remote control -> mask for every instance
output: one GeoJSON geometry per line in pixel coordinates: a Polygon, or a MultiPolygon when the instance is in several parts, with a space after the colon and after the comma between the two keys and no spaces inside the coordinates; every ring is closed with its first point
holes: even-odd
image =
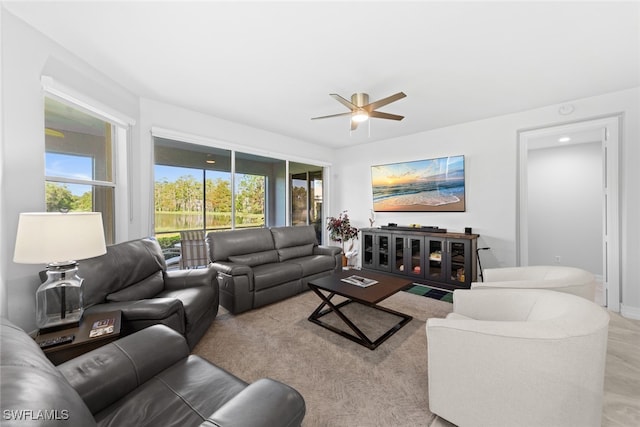
{"type": "Polygon", "coordinates": [[[75,338],[74,335],[65,335],[63,336],[55,337],[44,340],[38,343],[41,348],[46,348],[50,347],[64,344],[72,342],[75,338]]]}

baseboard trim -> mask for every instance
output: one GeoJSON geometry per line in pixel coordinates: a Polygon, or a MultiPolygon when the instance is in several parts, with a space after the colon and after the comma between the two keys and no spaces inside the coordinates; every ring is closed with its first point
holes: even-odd
{"type": "Polygon", "coordinates": [[[640,307],[636,307],[628,306],[621,304],[620,309],[620,314],[624,317],[637,320],[640,320],[640,307]]]}

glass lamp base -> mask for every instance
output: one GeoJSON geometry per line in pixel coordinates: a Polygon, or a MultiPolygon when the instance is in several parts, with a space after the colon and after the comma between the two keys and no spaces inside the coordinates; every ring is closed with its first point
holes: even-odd
{"type": "Polygon", "coordinates": [[[77,262],[68,262],[64,264],[49,264],[47,268],[47,279],[38,289],[36,293],[36,323],[39,328],[45,329],[78,323],[83,315],[82,283],[83,279],[77,276],[77,262]]]}

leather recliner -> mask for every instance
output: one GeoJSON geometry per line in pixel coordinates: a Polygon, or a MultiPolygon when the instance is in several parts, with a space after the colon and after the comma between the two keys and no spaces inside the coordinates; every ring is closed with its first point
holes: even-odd
{"type": "Polygon", "coordinates": [[[191,349],[195,346],[211,324],[217,314],[219,306],[219,293],[215,270],[210,267],[199,269],[168,271],[161,248],[154,238],[144,238],[108,246],[106,254],[79,262],[78,275],[83,278],[83,303],[86,313],[120,310],[122,314],[122,335],[126,335],[155,324],[165,324],[185,336],[191,349]]]}
{"type": "Polygon", "coordinates": [[[29,335],[6,319],[0,318],[0,406],[3,426],[37,425],[94,426],[239,426],[292,427],[301,425],[306,410],[304,399],[294,388],[271,379],[262,379],[249,384],[202,358],[189,354],[189,348],[183,336],[163,325],[155,325],[106,345],[55,367],[29,335]]]}

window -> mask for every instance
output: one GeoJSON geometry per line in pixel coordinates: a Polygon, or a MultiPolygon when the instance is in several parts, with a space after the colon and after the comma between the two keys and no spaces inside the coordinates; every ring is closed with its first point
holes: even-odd
{"type": "Polygon", "coordinates": [[[244,153],[235,152],[235,227],[259,227],[284,226],[286,222],[286,164],[284,160],[244,153]]]}
{"type": "Polygon", "coordinates": [[[232,228],[231,155],[230,151],[156,138],[154,146],[155,164],[154,170],[155,178],[154,196],[155,212],[155,231],[162,246],[169,246],[176,243],[179,238],[178,232],[182,230],[216,230],[232,228]]]}
{"type": "Polygon", "coordinates": [[[287,216],[293,214],[293,225],[315,224],[321,242],[322,192],[322,166],[289,163],[297,175],[287,179],[287,161],[279,159],[208,146],[154,137],[155,173],[154,199],[155,207],[155,233],[167,259],[175,262],[176,248],[180,239],[179,232],[183,230],[202,230],[206,232],[229,229],[281,226],[287,225],[287,216]],[[302,196],[302,201],[290,200],[297,205],[294,209],[287,208],[288,189],[290,185],[304,187],[293,190],[294,194],[302,196]]]}
{"type": "Polygon", "coordinates": [[[265,224],[265,216],[266,209],[265,202],[266,176],[261,175],[243,174],[236,174],[235,205],[235,217],[236,227],[263,227],[265,224]]]}
{"type": "Polygon", "coordinates": [[[110,244],[115,242],[115,203],[114,154],[115,140],[119,130],[115,124],[81,110],[69,104],[50,97],[44,98],[45,119],[45,194],[47,211],[93,211],[102,213],[106,241],[110,244]]]}

